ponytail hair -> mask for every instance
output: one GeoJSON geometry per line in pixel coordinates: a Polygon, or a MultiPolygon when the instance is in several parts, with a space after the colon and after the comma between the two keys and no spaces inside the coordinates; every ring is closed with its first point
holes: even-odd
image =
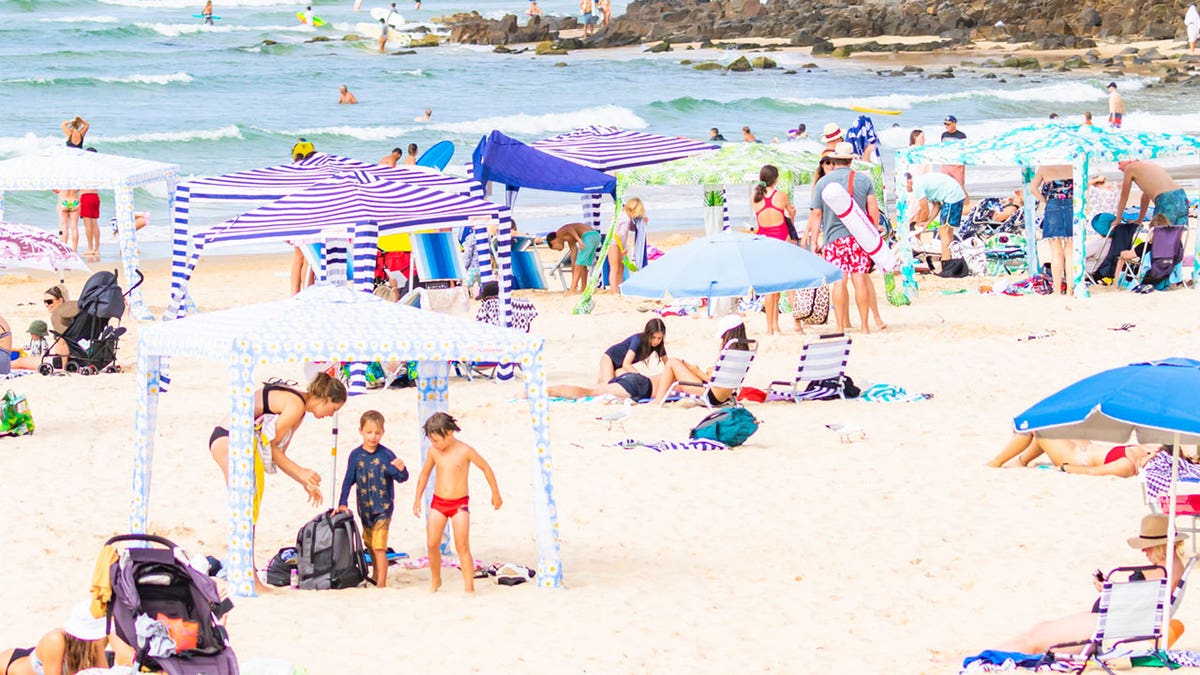
{"type": "Polygon", "coordinates": [[[330,401],[335,404],[344,404],[347,399],[347,389],[341,381],[323,372],[319,372],[306,389],[309,396],[330,401]]]}
{"type": "Polygon", "coordinates": [[[758,202],[763,201],[768,187],[773,187],[780,175],[776,166],[768,164],[763,166],[760,170],[758,183],[756,184],[753,202],[758,202]]]}

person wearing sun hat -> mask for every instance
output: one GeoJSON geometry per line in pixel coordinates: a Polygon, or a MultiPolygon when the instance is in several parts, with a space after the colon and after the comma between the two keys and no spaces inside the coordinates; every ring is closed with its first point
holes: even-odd
{"type": "Polygon", "coordinates": [[[822,151],[821,156],[823,158],[834,152],[838,144],[844,140],[844,132],[836,123],[830,122],[825,125],[823,130],[822,139],[827,147],[822,151]]]}
{"type": "MultiPolygon", "coordinates": [[[[655,384],[656,404],[663,404],[672,384],[678,383],[677,390],[697,395],[707,395],[709,404],[716,406],[725,405],[734,394],[733,390],[717,387],[710,388],[706,393],[704,385],[711,379],[714,368],[703,369],[697,365],[675,357],[670,357],[663,372],[655,384]]],[[[731,313],[723,316],[718,319],[715,335],[720,350],[729,349],[748,350],[750,346],[743,317],[737,314],[731,313]]]]}
{"type": "MultiPolygon", "coordinates": [[[[62,626],[45,634],[33,648],[0,651],[0,663],[6,664],[5,672],[12,675],[42,674],[40,673],[72,675],[91,668],[108,669],[111,665],[105,650],[109,643],[106,616],[94,617],[90,610],[90,600],[83,600],[73,606],[67,619],[62,626]]],[[[123,664],[131,662],[131,650],[118,640],[114,640],[114,646],[118,652],[116,661],[123,664]]]]}
{"type": "MultiPolygon", "coordinates": [[[[995,650],[1037,654],[1045,652],[1051,645],[1088,640],[1096,630],[1099,599],[1090,610],[1039,623],[1028,630],[998,646],[995,650]]],[[[1158,567],[1135,572],[1128,577],[1122,574],[1114,574],[1114,579],[1120,581],[1162,578],[1167,561],[1169,517],[1165,514],[1155,513],[1142,517],[1136,536],[1125,539],[1131,548],[1141,550],[1149,564],[1158,567]]],[[[1175,586],[1172,596],[1178,591],[1186,563],[1184,547],[1185,535],[1176,533],[1172,544],[1171,578],[1175,586]]],[[[1105,575],[1099,568],[1093,572],[1092,583],[1097,591],[1102,591],[1105,575]]],[[[1182,629],[1181,624],[1177,629],[1173,620],[1169,645],[1182,629]]]]}

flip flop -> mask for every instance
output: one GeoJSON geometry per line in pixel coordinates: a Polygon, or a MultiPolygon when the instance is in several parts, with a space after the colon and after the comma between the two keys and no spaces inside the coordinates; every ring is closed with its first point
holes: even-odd
{"type": "Polygon", "coordinates": [[[1125,323],[1118,327],[1109,328],[1109,330],[1116,331],[1129,331],[1137,325],[1135,324],[1129,323],[1125,323]]]}

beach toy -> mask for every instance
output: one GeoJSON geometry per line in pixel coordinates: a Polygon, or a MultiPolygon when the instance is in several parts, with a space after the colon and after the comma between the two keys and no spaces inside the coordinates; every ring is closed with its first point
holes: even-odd
{"type": "Polygon", "coordinates": [[[1110,230],[1116,219],[1115,215],[1111,213],[1101,213],[1095,215],[1091,221],[1091,225],[1094,231],[1103,236],[1108,236],[1110,230]]]}
{"type": "Polygon", "coordinates": [[[898,262],[892,250],[885,245],[878,230],[864,211],[853,200],[844,186],[839,183],[830,183],[823,188],[821,196],[825,203],[845,225],[856,240],[883,271],[890,272],[896,269],[898,262]]]}
{"type": "MultiPolygon", "coordinates": [[[[314,16],[312,25],[315,27],[323,26],[325,22],[321,18],[314,16]]],[[[296,16],[301,23],[306,24],[308,23],[304,12],[297,12],[296,16]]]]}

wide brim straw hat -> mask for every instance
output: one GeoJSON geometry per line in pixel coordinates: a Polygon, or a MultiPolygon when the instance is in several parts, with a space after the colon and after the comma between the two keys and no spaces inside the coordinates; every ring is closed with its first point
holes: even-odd
{"type": "MultiPolygon", "coordinates": [[[[1167,544],[1169,517],[1164,514],[1149,514],[1142,518],[1138,536],[1127,539],[1127,543],[1133,548],[1141,550],[1167,544]]],[[[1176,532],[1174,541],[1179,542],[1186,539],[1186,535],[1176,532]]]]}

